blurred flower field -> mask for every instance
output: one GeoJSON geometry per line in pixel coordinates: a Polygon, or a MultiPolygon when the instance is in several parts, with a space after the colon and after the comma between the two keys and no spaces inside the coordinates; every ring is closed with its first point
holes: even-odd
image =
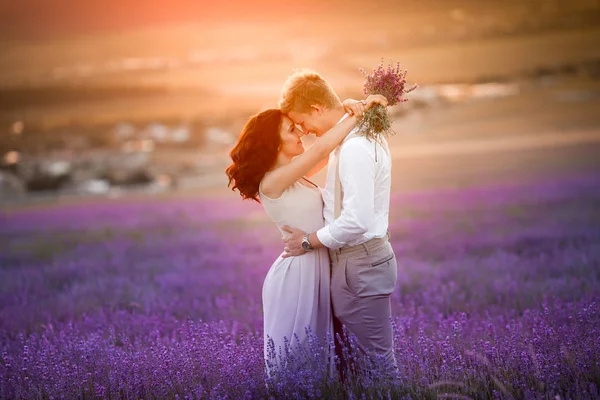
{"type": "Polygon", "coordinates": [[[264,385],[261,293],[263,276],[282,249],[279,234],[258,205],[233,198],[164,198],[148,200],[119,200],[15,210],[0,215],[0,398],[123,398],[130,399],[179,398],[458,398],[589,399],[600,398],[600,178],[588,174],[527,184],[503,185],[450,190],[435,190],[393,195],[390,228],[399,266],[398,288],[393,296],[396,354],[401,374],[394,386],[381,387],[373,379],[343,386],[323,378],[316,369],[290,377],[284,386],[264,385]]]}

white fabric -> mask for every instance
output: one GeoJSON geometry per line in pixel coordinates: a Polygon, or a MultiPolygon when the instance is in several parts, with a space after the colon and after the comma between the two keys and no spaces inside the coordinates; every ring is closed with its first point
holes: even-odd
{"type": "MultiPolygon", "coordinates": [[[[341,183],[339,177],[339,161],[339,156],[336,160],[335,169],[335,178],[334,184],[335,182],[334,193],[334,219],[338,219],[341,214],[341,196],[342,198],[341,183]]],[[[336,125],[340,123],[347,118],[348,114],[346,113],[338,122],[336,125]]],[[[356,134],[352,130],[346,137],[346,139],[354,136],[356,134]]]]}
{"type": "Polygon", "coordinates": [[[337,149],[332,152],[329,159],[326,185],[322,192],[324,203],[324,215],[326,226],[317,231],[317,235],[321,243],[331,249],[338,249],[347,246],[362,244],[374,238],[383,238],[387,233],[388,227],[391,184],[391,159],[387,142],[384,137],[378,141],[370,140],[360,135],[352,135],[357,131],[356,127],[337,149]],[[339,176],[342,192],[341,216],[334,219],[335,203],[336,169],[339,163],[339,176]]]}
{"type": "MultiPolygon", "coordinates": [[[[334,220],[341,216],[341,204],[343,195],[341,185],[339,174],[339,156],[336,160],[335,177],[334,200],[334,220]]],[[[352,137],[356,136],[354,132],[351,132],[347,137],[348,139],[352,137]]]]}
{"type": "MultiPolygon", "coordinates": [[[[330,293],[330,263],[327,249],[319,248],[300,256],[283,259],[280,255],[270,268],[265,278],[262,293],[264,316],[265,350],[265,360],[268,355],[268,337],[273,339],[277,354],[284,349],[284,336],[295,346],[294,334],[298,337],[302,345],[308,340],[304,329],[308,327],[320,338],[324,338],[326,333],[333,334],[330,293]]],[[[280,227],[286,225],[300,229],[306,232],[314,232],[324,226],[322,197],[318,187],[310,188],[297,182],[285,191],[279,199],[269,199],[259,189],[259,196],[265,210],[271,219],[280,229],[282,236],[288,236],[280,227]]]]}

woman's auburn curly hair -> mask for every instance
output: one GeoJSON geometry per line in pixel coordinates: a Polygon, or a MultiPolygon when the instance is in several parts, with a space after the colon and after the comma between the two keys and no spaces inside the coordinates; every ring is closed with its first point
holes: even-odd
{"type": "Polygon", "coordinates": [[[261,203],[258,195],[259,185],[265,174],[272,169],[276,162],[281,140],[279,133],[283,114],[279,109],[269,109],[251,117],[245,125],[235,145],[229,154],[233,162],[225,171],[229,179],[228,187],[234,190],[238,190],[243,199],[251,199],[261,203]]]}

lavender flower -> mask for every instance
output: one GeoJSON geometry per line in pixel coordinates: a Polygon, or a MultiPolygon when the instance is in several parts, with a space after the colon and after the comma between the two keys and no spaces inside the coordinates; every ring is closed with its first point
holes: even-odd
{"type": "Polygon", "coordinates": [[[391,298],[396,359],[399,374],[394,375],[375,357],[361,356],[355,338],[345,340],[340,355],[355,362],[352,370],[332,350],[333,338],[317,338],[309,332],[306,347],[296,348],[297,338],[289,338],[287,349],[266,345],[274,375],[265,367],[260,294],[265,274],[281,248],[280,236],[257,204],[240,202],[236,198],[215,200],[170,198],[139,202],[108,202],[76,207],[61,205],[44,208],[31,208],[0,214],[0,399],[124,399],[307,399],[420,399],[425,398],[526,399],[600,399],[600,274],[600,226],[600,176],[594,174],[523,184],[501,184],[472,188],[392,194],[389,225],[400,265],[398,286],[391,298]],[[329,355],[348,379],[342,384],[323,359],[329,355]]]}
{"type": "MultiPolygon", "coordinates": [[[[383,62],[377,66],[370,75],[362,68],[360,70],[366,77],[366,79],[363,91],[365,95],[377,94],[382,95],[388,100],[388,106],[392,106],[409,100],[404,95],[416,89],[419,85],[406,86],[406,77],[407,71],[400,68],[400,63],[397,63],[395,67],[391,63],[385,68],[383,62]]],[[[378,105],[371,108],[365,112],[360,128],[361,132],[369,138],[376,138],[380,135],[386,135],[392,134],[390,117],[385,107],[378,105]]]]}

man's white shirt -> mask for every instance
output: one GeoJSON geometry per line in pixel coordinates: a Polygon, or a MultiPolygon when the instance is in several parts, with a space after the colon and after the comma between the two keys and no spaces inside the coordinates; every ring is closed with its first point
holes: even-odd
{"type": "MultiPolygon", "coordinates": [[[[388,228],[391,181],[391,159],[388,145],[384,137],[377,141],[360,135],[348,137],[330,154],[325,188],[322,191],[324,206],[324,215],[326,226],[317,231],[317,236],[322,244],[331,249],[337,249],[347,246],[362,244],[374,238],[381,238],[386,236],[388,228]],[[334,206],[336,169],[336,161],[339,156],[339,174],[343,196],[342,200],[340,217],[334,220],[334,206]]],[[[346,118],[347,114],[339,120],[338,124],[346,118]]],[[[356,128],[351,132],[356,132],[356,128]]]]}

